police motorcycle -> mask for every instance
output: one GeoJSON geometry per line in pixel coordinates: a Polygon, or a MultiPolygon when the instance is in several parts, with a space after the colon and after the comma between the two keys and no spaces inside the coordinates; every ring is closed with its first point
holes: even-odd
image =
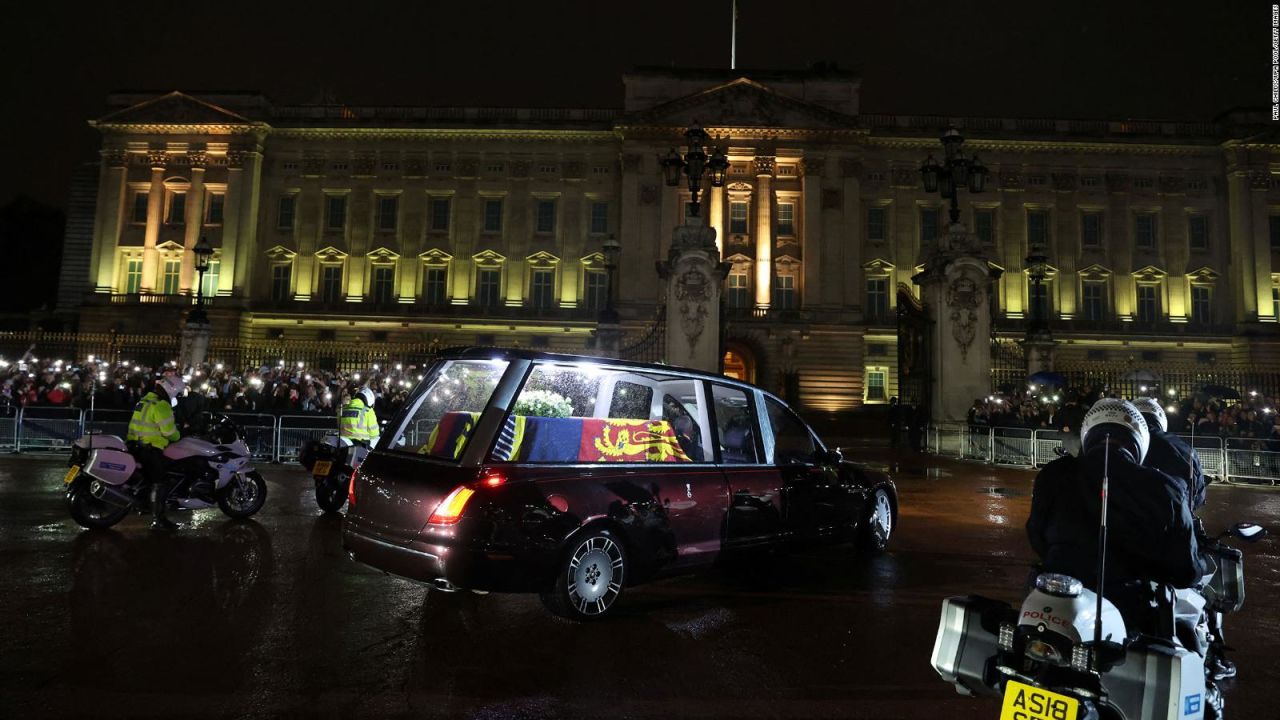
{"type": "Polygon", "coordinates": [[[351,478],[367,456],[371,448],[370,444],[342,437],[335,431],[326,434],[320,441],[308,441],[299,450],[299,462],[313,475],[317,504],[326,513],[339,512],[347,501],[351,478]]]}
{"type": "MultiPolygon", "coordinates": [[[[944,600],[931,660],[934,669],[962,695],[1002,698],[1001,720],[1221,720],[1221,697],[1207,681],[1206,656],[1212,646],[1206,612],[1235,612],[1245,599],[1241,552],[1217,542],[1208,548],[1217,562],[1217,569],[1201,591],[1157,588],[1153,594],[1166,633],[1157,638],[1130,629],[1116,606],[1103,595],[1104,587],[1094,592],[1073,576],[1040,572],[1018,610],[1000,601],[978,596],[957,596],[944,600]]],[[[1108,477],[1104,471],[1097,578],[1105,578],[1108,477]]],[[[1229,536],[1252,543],[1267,534],[1259,524],[1239,523],[1218,537],[1219,541],[1229,536]]]]}
{"type": "MultiPolygon", "coordinates": [[[[184,437],[166,447],[163,452],[169,463],[168,472],[171,489],[167,501],[169,509],[197,510],[217,506],[230,518],[247,518],[258,512],[266,501],[267,489],[265,481],[252,466],[252,458],[242,430],[226,415],[213,414],[202,434],[184,437]]],[[[74,441],[68,470],[64,478],[68,509],[73,519],[83,527],[96,529],[112,527],[132,512],[150,513],[150,488],[139,464],[119,436],[89,433],[74,441]]]]}

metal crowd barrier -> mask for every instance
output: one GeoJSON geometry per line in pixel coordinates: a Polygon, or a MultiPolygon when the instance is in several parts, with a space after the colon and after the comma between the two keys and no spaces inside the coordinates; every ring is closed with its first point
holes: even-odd
{"type": "Polygon", "coordinates": [[[55,407],[26,407],[19,412],[15,451],[51,451],[69,449],[76,439],[83,435],[82,413],[79,409],[55,407]]]}
{"type": "Polygon", "coordinates": [[[337,421],[334,415],[309,415],[307,416],[279,416],[275,445],[277,449],[277,462],[297,461],[299,447],[308,440],[318,440],[337,430],[337,421]]]}
{"type": "Polygon", "coordinates": [[[9,406],[0,409],[0,449],[17,452],[19,430],[19,413],[17,407],[9,406]]]}
{"type": "MultiPolygon", "coordinates": [[[[1056,430],[1021,428],[951,425],[931,425],[926,428],[927,451],[938,456],[975,460],[991,464],[1033,468],[1044,466],[1058,457],[1058,448],[1065,448],[1069,452],[1078,452],[1079,442],[1075,435],[1056,430]]],[[[1225,482],[1264,482],[1273,485],[1280,484],[1280,445],[1272,441],[1244,438],[1221,438],[1214,436],[1176,434],[1196,450],[1204,474],[1225,482]]]]}
{"type": "Polygon", "coordinates": [[[265,414],[241,413],[226,413],[227,417],[234,421],[244,431],[245,441],[252,455],[256,459],[278,462],[279,458],[279,447],[277,443],[277,432],[278,420],[276,416],[265,414]]]}

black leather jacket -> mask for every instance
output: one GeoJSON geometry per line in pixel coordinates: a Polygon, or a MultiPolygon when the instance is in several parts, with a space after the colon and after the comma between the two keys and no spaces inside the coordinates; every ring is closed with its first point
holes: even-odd
{"type": "Polygon", "coordinates": [[[1198,456],[1183,439],[1166,432],[1156,431],[1151,433],[1149,450],[1143,462],[1145,466],[1157,469],[1182,482],[1188,494],[1189,508],[1193,514],[1204,505],[1205,497],[1206,480],[1199,462],[1198,456]]]}

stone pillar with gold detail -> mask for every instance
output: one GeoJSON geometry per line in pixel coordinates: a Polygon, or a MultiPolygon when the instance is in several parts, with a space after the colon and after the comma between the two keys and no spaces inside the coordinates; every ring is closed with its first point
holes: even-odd
{"type": "Polygon", "coordinates": [[[675,229],[668,260],[658,262],[658,274],[666,283],[666,304],[665,361],[669,364],[709,372],[719,373],[722,359],[720,352],[720,302],[724,279],[728,270],[728,265],[722,262],[716,244],[716,230],[700,224],[699,218],[686,218],[686,224],[675,229]]]}
{"type": "Polygon", "coordinates": [[[93,270],[93,289],[97,292],[112,292],[120,285],[116,275],[116,269],[119,258],[117,252],[123,218],[129,157],[125,150],[115,149],[102,152],[103,163],[100,182],[103,189],[98,198],[95,219],[95,241],[92,246],[90,266],[93,270]]]}
{"type": "Polygon", "coordinates": [[[186,198],[183,252],[180,270],[180,293],[194,293],[193,280],[195,256],[193,251],[198,241],[203,227],[204,211],[204,178],[208,161],[207,154],[203,151],[192,151],[187,154],[191,171],[190,186],[186,198]]]}
{"type": "Polygon", "coordinates": [[[930,417],[933,423],[964,422],[975,398],[986,397],[991,392],[990,309],[990,276],[989,263],[976,237],[966,231],[962,225],[954,224],[930,252],[924,264],[924,270],[911,279],[921,287],[923,299],[931,320],[931,399],[930,417]]]}
{"type": "Polygon", "coordinates": [[[162,150],[153,150],[148,153],[148,159],[151,166],[151,179],[148,197],[147,216],[144,234],[143,269],[140,286],[143,292],[154,292],[157,283],[159,259],[157,244],[163,219],[164,197],[165,193],[164,174],[168,160],[167,153],[162,150]]]}
{"type": "Polygon", "coordinates": [[[766,312],[771,304],[771,287],[773,274],[772,197],[771,181],[775,170],[775,156],[758,155],[754,160],[756,183],[753,201],[756,216],[755,235],[755,307],[758,313],[766,312]]]}

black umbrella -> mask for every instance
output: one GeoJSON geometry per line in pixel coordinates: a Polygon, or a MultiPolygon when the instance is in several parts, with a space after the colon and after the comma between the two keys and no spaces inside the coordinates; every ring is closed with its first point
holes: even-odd
{"type": "Polygon", "coordinates": [[[1242,399],[1240,394],[1237,390],[1218,384],[1206,384],[1201,387],[1198,392],[1205,395],[1224,399],[1235,400],[1242,399]]]}

